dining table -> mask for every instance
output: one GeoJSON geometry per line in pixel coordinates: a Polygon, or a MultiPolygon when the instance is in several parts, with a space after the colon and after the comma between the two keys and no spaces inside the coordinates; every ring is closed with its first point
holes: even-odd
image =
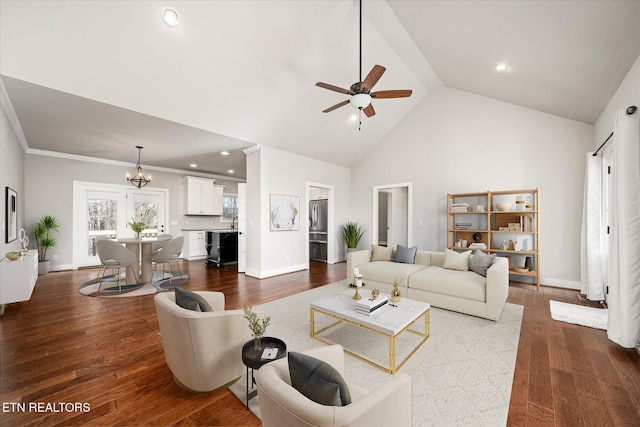
{"type": "MultiPolygon", "coordinates": [[[[165,242],[172,239],[168,237],[155,237],[153,238],[143,238],[139,239],[135,238],[120,238],[116,240],[119,243],[124,243],[127,249],[131,251],[135,255],[137,262],[137,269],[138,283],[150,283],[152,278],[152,243],[165,242]]],[[[127,269],[126,277],[127,283],[135,283],[136,278],[133,275],[131,271],[127,269]]]]}

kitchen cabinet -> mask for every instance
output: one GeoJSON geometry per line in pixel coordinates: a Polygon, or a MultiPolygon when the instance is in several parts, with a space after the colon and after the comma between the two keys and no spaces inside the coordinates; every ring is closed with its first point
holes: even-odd
{"type": "Polygon", "coordinates": [[[208,254],[206,261],[207,265],[214,264],[219,268],[223,268],[225,263],[233,263],[237,262],[238,256],[238,231],[211,230],[206,232],[206,250],[208,254]]]}
{"type": "Polygon", "coordinates": [[[188,176],[184,178],[185,192],[185,215],[215,215],[214,210],[214,180],[203,178],[188,176]]]}
{"type": "Polygon", "coordinates": [[[224,186],[214,185],[213,188],[213,202],[212,215],[219,216],[223,216],[223,206],[224,208],[223,196],[224,186]]]}
{"type": "Polygon", "coordinates": [[[185,238],[182,255],[183,259],[192,260],[206,258],[207,253],[205,245],[206,243],[206,232],[203,230],[190,230],[186,231],[182,230],[185,238]]]}

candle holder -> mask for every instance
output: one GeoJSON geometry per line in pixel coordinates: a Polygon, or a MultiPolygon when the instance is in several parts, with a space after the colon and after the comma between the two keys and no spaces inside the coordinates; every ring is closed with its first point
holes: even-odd
{"type": "Polygon", "coordinates": [[[351,297],[355,300],[357,300],[361,299],[361,297],[358,292],[359,288],[363,286],[362,279],[362,274],[358,274],[354,276],[355,280],[354,281],[355,293],[353,297],[351,297]]]}

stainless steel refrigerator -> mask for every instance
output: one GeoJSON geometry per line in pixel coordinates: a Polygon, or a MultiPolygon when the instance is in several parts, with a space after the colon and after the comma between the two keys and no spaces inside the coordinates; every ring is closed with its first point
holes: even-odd
{"type": "Polygon", "coordinates": [[[309,202],[309,253],[310,260],[313,260],[327,262],[327,229],[328,207],[328,199],[318,199],[309,202]]]}

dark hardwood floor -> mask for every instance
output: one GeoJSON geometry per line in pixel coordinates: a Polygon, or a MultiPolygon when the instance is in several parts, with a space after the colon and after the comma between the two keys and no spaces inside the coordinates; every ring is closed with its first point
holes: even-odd
{"type": "MultiPolygon", "coordinates": [[[[202,394],[187,393],[176,385],[165,363],[152,296],[107,299],[86,297],[77,292],[79,285],[97,274],[95,268],[76,271],[53,272],[39,279],[28,311],[26,304],[10,304],[0,322],[0,399],[2,406],[0,426],[108,425],[255,426],[261,423],[242,403],[226,390],[202,394]],[[80,410],[70,411],[76,404],[80,410]]],[[[512,283],[508,301],[525,306],[508,421],[509,425],[546,425],[577,426],[640,425],[640,358],[634,350],[623,349],[606,339],[606,332],[550,320],[549,299],[581,304],[574,291],[543,287],[538,294],[533,286],[512,283]]],[[[183,265],[190,277],[186,290],[217,290],[225,293],[228,309],[266,302],[342,279],[346,276],[346,265],[313,263],[310,270],[259,280],[236,274],[232,266],[221,270],[205,266],[203,261],[183,261],[183,265]]]]}

